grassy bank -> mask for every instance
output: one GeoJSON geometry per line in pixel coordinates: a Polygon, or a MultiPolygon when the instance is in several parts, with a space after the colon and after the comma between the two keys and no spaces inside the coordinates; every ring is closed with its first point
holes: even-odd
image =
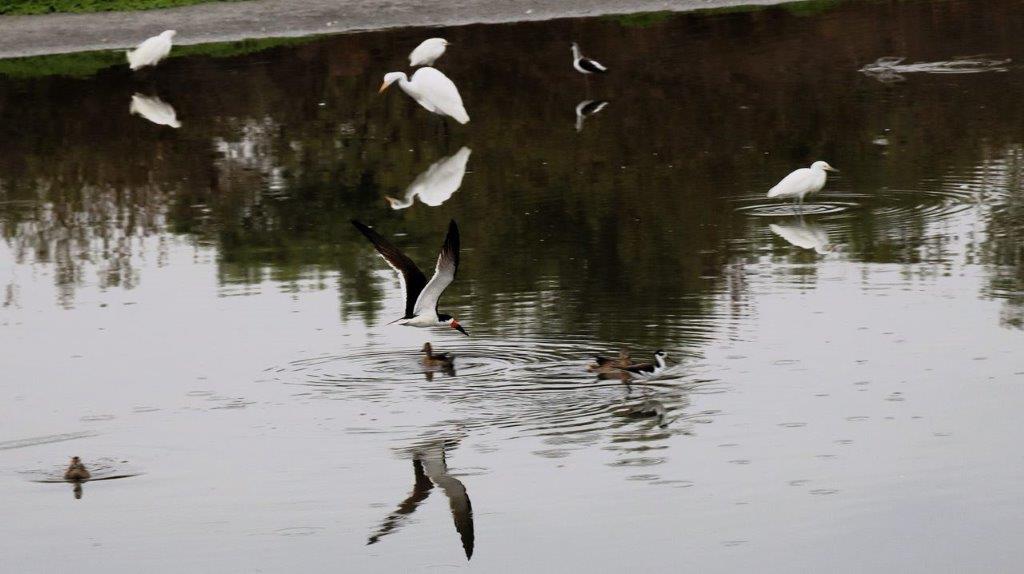
{"type": "Polygon", "coordinates": [[[0,0],[0,14],[7,15],[20,15],[71,12],[75,13],[129,10],[139,10],[176,7],[216,1],[240,1],[238,0],[0,0]]]}
{"type": "MultiPolygon", "coordinates": [[[[85,52],[7,59],[0,59],[0,76],[27,78],[56,75],[75,77],[88,77],[103,69],[115,66],[127,66],[123,49],[102,51],[85,52]]],[[[299,38],[268,38],[256,40],[247,40],[175,47],[170,54],[170,58],[191,56],[228,57],[247,54],[281,46],[301,44],[317,40],[318,35],[299,38]]]]}

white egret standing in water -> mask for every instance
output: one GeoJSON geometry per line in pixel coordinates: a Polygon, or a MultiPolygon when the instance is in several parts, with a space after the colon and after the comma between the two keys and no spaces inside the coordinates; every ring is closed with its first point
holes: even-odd
{"type": "Polygon", "coordinates": [[[431,67],[423,67],[416,71],[410,80],[404,72],[392,72],[385,74],[383,83],[378,92],[383,93],[391,84],[397,81],[402,90],[415,100],[423,107],[429,111],[443,116],[450,116],[461,124],[467,123],[470,119],[466,111],[459,93],[453,82],[439,70],[431,67]]]}
{"type": "Polygon", "coordinates": [[[173,128],[179,128],[182,124],[177,120],[175,111],[172,106],[164,102],[157,97],[145,96],[137,93],[132,96],[129,110],[131,114],[136,114],[156,124],[169,126],[173,128]]]}
{"type": "Polygon", "coordinates": [[[471,151],[469,147],[463,147],[452,156],[443,158],[434,163],[425,171],[415,178],[407,189],[403,199],[398,199],[390,196],[386,197],[392,209],[397,210],[408,208],[413,204],[414,198],[418,196],[421,202],[432,207],[439,206],[449,199],[460,187],[466,171],[467,164],[471,151]]]}
{"type": "Polygon", "coordinates": [[[443,38],[429,38],[417,46],[409,55],[410,67],[427,66],[432,66],[434,62],[444,54],[448,42],[443,38]]]}
{"type": "Polygon", "coordinates": [[[798,204],[802,204],[805,195],[818,192],[823,188],[826,182],[826,171],[839,172],[824,161],[816,161],[808,168],[800,168],[790,173],[777,184],[768,191],[767,198],[797,198],[798,204]]]}
{"type": "Polygon", "coordinates": [[[176,34],[176,30],[167,30],[156,36],[152,37],[145,40],[134,49],[127,52],[127,58],[130,65],[130,69],[134,71],[147,66],[153,66],[166,57],[170,53],[172,45],[172,39],[176,34]]]}

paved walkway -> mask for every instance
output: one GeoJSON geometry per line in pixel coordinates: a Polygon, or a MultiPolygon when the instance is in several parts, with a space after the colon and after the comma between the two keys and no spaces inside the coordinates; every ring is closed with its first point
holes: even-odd
{"type": "Polygon", "coordinates": [[[177,29],[177,44],[192,44],[266,37],[291,37],[336,32],[419,26],[435,27],[480,23],[494,23],[658,11],[687,11],[704,8],[778,4],[784,0],[399,0],[251,0],[243,2],[213,3],[163,10],[29,16],[0,16],[0,58],[128,47],[165,29],[177,29]]]}

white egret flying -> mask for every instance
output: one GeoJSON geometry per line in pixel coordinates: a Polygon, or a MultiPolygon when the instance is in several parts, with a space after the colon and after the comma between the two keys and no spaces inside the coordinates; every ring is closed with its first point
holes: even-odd
{"type": "Polygon", "coordinates": [[[595,73],[607,73],[607,67],[592,59],[584,57],[581,53],[577,43],[573,42],[571,47],[573,58],[573,65],[576,70],[583,74],[588,75],[595,73]]]}
{"type": "Polygon", "coordinates": [[[151,97],[136,93],[132,97],[129,110],[131,114],[136,114],[144,118],[157,125],[165,125],[173,128],[177,128],[181,127],[181,123],[177,120],[175,111],[173,107],[155,96],[151,97]]]}
{"type": "Polygon", "coordinates": [[[167,30],[156,36],[152,37],[145,40],[137,46],[135,50],[131,50],[127,52],[127,58],[130,65],[130,69],[134,71],[147,66],[155,66],[158,62],[167,57],[171,50],[172,44],[172,39],[176,34],[176,30],[167,30]]]}
{"type": "Polygon", "coordinates": [[[839,172],[824,161],[816,161],[808,168],[800,168],[790,173],[777,184],[768,191],[767,198],[797,198],[798,203],[802,204],[805,195],[818,192],[823,188],[826,182],[826,171],[839,172]]]}
{"type": "Polygon", "coordinates": [[[429,38],[417,46],[409,55],[410,67],[428,66],[432,66],[434,62],[444,54],[448,41],[443,38],[429,38]]]}
{"type": "Polygon", "coordinates": [[[459,93],[453,82],[439,70],[431,67],[422,67],[414,73],[410,81],[404,72],[392,72],[385,74],[379,93],[383,92],[393,83],[397,81],[402,90],[430,112],[451,117],[461,124],[467,123],[470,119],[466,111],[459,93]]]}

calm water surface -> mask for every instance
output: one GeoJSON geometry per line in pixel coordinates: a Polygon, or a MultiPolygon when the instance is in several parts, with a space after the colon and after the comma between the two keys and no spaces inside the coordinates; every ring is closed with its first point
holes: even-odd
{"type": "Polygon", "coordinates": [[[612,571],[636,567],[703,571],[1014,571],[1024,558],[1017,539],[1024,520],[1019,412],[1024,396],[1024,73],[1024,14],[1018,1],[818,3],[727,14],[654,15],[347,35],[299,41],[246,53],[183,54],[134,77],[122,66],[48,76],[42,64],[8,66],[0,81],[0,343],[4,351],[0,398],[0,555],[18,572],[252,571],[612,571]],[[473,335],[387,326],[402,310],[400,284],[348,220],[368,221],[428,268],[450,217],[463,229],[460,276],[441,302],[473,335]],[[458,83],[473,121],[445,126],[398,91],[375,95],[383,73],[402,68],[406,53],[425,36],[444,35],[453,45],[438,65],[458,83]],[[640,357],[665,348],[674,365],[663,378],[638,384],[594,380],[584,371],[589,355],[625,346],[640,357]],[[762,196],[784,174],[819,158],[843,170],[800,216],[762,196]],[[977,55],[1008,62],[999,70],[940,75],[933,65],[875,75],[857,71],[884,56],[931,64],[977,55]],[[425,341],[457,354],[456,373],[423,373],[416,352],[425,341]],[[69,483],[53,483],[72,454],[99,471],[76,501],[69,483]],[[569,67],[573,39],[614,71],[588,83],[569,67]],[[629,416],[630,409],[653,398],[668,411],[662,420],[629,416]],[[585,100],[609,102],[580,122],[574,110],[585,100]],[[128,113],[134,93],[148,112],[128,113]]]}

